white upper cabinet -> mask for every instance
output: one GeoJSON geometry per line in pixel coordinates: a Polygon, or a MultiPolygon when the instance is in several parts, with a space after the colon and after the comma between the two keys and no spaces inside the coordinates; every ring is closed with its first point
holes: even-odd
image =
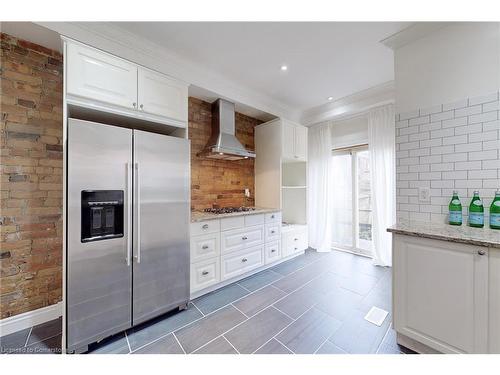
{"type": "Polygon", "coordinates": [[[295,125],[295,158],[302,161],[307,161],[308,143],[308,128],[300,125],[295,125]]]}
{"type": "Polygon", "coordinates": [[[283,134],[282,138],[283,142],[282,148],[283,150],[283,159],[288,160],[303,161],[307,161],[307,129],[306,127],[283,120],[283,124],[282,128],[283,134]]]}
{"type": "Polygon", "coordinates": [[[76,44],[67,44],[67,93],[73,95],[127,108],[133,109],[137,102],[137,66],[124,60],[115,57],[97,50],[76,44]]]}
{"type": "Polygon", "coordinates": [[[67,72],[66,91],[69,101],[78,105],[93,108],[111,113],[182,127],[187,126],[188,116],[188,85],[185,83],[120,58],[90,47],[73,42],[66,41],[66,68],[67,72]]]}
{"type": "Polygon", "coordinates": [[[138,98],[139,110],[147,113],[170,118],[181,121],[187,121],[188,102],[188,89],[186,85],[159,73],[139,67],[138,72],[138,98]]]}

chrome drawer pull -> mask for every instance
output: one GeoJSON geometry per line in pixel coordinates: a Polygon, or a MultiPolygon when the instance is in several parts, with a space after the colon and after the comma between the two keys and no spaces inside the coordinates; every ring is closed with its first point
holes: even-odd
{"type": "Polygon", "coordinates": [[[209,246],[207,245],[203,245],[202,248],[203,249],[205,250],[209,248],[209,246]]]}
{"type": "Polygon", "coordinates": [[[202,274],[204,276],[208,275],[210,273],[207,271],[203,271],[202,274]]]}
{"type": "Polygon", "coordinates": [[[242,240],[247,240],[248,239],[245,235],[244,237],[243,235],[242,240]]]}
{"type": "Polygon", "coordinates": [[[296,248],[295,246],[294,250],[298,250],[297,246],[296,248]]]}
{"type": "Polygon", "coordinates": [[[271,215],[271,219],[274,219],[276,217],[273,215],[271,215]]]}
{"type": "Polygon", "coordinates": [[[478,253],[478,255],[482,256],[486,254],[486,251],[482,250],[479,250],[478,253]]]}
{"type": "Polygon", "coordinates": [[[202,227],[202,229],[208,229],[209,225],[208,227],[208,224],[204,224],[202,227]]]}
{"type": "Polygon", "coordinates": [[[298,241],[298,238],[294,238],[294,241],[298,241]]]}
{"type": "Polygon", "coordinates": [[[276,252],[276,249],[272,249],[271,252],[272,253],[276,252]]]}
{"type": "Polygon", "coordinates": [[[274,234],[276,232],[273,230],[272,229],[271,234],[274,234]]]}
{"type": "Polygon", "coordinates": [[[247,262],[247,258],[243,258],[242,261],[243,262],[247,262]]]}

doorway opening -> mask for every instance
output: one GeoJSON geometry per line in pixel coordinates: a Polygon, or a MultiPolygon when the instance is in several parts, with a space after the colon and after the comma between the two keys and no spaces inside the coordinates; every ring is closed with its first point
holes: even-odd
{"type": "Polygon", "coordinates": [[[372,205],[370,159],[368,145],[363,145],[333,150],[332,156],[333,160],[332,164],[334,181],[333,196],[333,204],[332,247],[341,250],[365,256],[372,257],[372,205]]]}

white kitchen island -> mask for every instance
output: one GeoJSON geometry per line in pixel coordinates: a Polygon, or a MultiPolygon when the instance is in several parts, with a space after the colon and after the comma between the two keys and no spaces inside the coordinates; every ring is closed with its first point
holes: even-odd
{"type": "Polygon", "coordinates": [[[393,235],[393,317],[398,343],[421,353],[500,353],[500,231],[487,228],[482,229],[427,222],[402,222],[388,229],[393,235]]]}

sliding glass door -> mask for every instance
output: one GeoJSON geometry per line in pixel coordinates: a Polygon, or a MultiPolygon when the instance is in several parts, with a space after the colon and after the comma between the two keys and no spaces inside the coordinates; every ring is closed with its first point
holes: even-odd
{"type": "Polygon", "coordinates": [[[334,180],[333,197],[333,224],[332,229],[333,247],[365,255],[371,256],[372,244],[372,220],[370,174],[370,160],[368,151],[366,146],[334,151],[332,164],[334,180]]]}

